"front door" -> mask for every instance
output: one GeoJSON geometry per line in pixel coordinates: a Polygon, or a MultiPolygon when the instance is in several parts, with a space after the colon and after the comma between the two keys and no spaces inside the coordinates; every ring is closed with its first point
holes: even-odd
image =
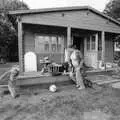
{"type": "Polygon", "coordinates": [[[98,34],[94,34],[94,35],[87,36],[84,41],[84,46],[85,44],[84,51],[84,56],[85,64],[90,67],[97,68],[98,66],[98,58],[97,60],[98,56],[98,34]]]}
{"type": "Polygon", "coordinates": [[[80,50],[83,55],[84,55],[84,37],[76,36],[74,36],[73,39],[73,45],[75,45],[78,50],[80,50]]]}

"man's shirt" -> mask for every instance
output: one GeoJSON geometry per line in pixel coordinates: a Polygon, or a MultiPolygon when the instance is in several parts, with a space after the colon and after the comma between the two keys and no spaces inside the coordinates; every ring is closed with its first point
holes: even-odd
{"type": "Polygon", "coordinates": [[[83,56],[81,52],[78,50],[74,50],[71,55],[70,58],[74,67],[79,67],[81,60],[83,60],[83,56]]]}
{"type": "Polygon", "coordinates": [[[72,53],[74,50],[73,48],[69,48],[65,49],[65,62],[70,62],[70,57],[72,53]]]}

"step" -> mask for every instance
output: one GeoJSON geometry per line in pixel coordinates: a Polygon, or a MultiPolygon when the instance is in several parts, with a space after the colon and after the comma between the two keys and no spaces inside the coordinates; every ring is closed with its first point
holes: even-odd
{"type": "Polygon", "coordinates": [[[27,76],[29,77],[25,76],[27,77],[23,76],[19,76],[17,80],[17,83],[16,83],[18,86],[29,85],[43,84],[47,84],[48,83],[53,84],[54,82],[54,84],[62,82],[68,82],[68,83],[72,81],[70,80],[69,76],[63,75],[59,75],[61,76],[31,76],[33,77],[27,76]]]}
{"type": "MultiPolygon", "coordinates": [[[[28,72],[30,73],[24,73],[21,75],[19,75],[17,79],[19,79],[17,81],[17,85],[21,86],[26,85],[33,85],[40,84],[44,84],[51,83],[49,84],[54,83],[65,82],[66,80],[69,84],[70,80],[70,79],[68,75],[63,75],[55,76],[47,75],[43,75],[39,72],[30,72],[32,73],[28,72]]],[[[104,70],[100,71],[102,70],[97,70],[95,71],[88,71],[86,72],[88,76],[91,75],[103,74],[107,72],[107,73],[112,71],[110,70],[106,71],[104,70]]]]}

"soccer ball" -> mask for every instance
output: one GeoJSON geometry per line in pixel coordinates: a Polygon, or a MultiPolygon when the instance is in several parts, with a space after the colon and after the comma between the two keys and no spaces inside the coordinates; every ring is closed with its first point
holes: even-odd
{"type": "Polygon", "coordinates": [[[52,92],[56,92],[57,90],[57,89],[56,85],[52,84],[54,85],[50,85],[49,90],[50,91],[52,92]]]}

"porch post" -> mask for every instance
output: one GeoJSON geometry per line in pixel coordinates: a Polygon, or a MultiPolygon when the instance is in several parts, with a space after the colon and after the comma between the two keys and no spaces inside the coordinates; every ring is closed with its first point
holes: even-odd
{"type": "Polygon", "coordinates": [[[102,61],[105,62],[105,33],[106,32],[102,31],[102,37],[101,35],[102,43],[102,61]]]}
{"type": "Polygon", "coordinates": [[[97,32],[95,36],[96,40],[96,50],[98,53],[98,34],[97,32]]]}
{"type": "Polygon", "coordinates": [[[97,66],[97,69],[99,67],[98,64],[99,66],[98,59],[98,34],[97,32],[95,36],[96,42],[96,46],[95,44],[96,48],[96,50],[97,56],[96,54],[97,59],[96,57],[97,60],[97,64],[96,62],[97,66]]]}
{"type": "Polygon", "coordinates": [[[69,25],[67,28],[67,47],[72,44],[71,35],[71,27],[69,25]]]}
{"type": "Polygon", "coordinates": [[[19,57],[19,61],[20,73],[22,73],[24,69],[24,68],[23,64],[24,66],[23,61],[24,57],[23,56],[23,39],[22,41],[23,38],[22,32],[23,33],[22,29],[23,31],[22,26],[21,18],[19,16],[18,18],[18,43],[19,57]]]}

